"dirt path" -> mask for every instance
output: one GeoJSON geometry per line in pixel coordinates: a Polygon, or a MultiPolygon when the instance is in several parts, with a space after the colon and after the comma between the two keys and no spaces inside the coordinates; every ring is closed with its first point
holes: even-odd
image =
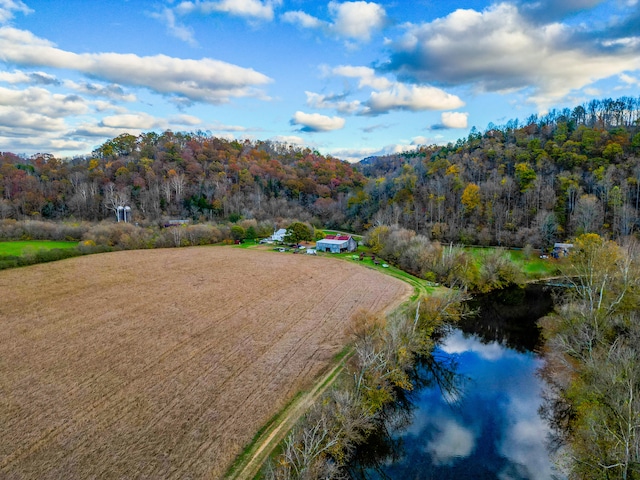
{"type": "Polygon", "coordinates": [[[319,378],[312,390],[305,392],[296,398],[268,428],[256,439],[240,462],[231,469],[224,478],[231,480],[237,480],[252,479],[256,476],[267,459],[279,443],[283,440],[294,425],[312,406],[317,400],[332,384],[344,367],[346,361],[351,354],[349,354],[334,366],[324,375],[319,378]]]}

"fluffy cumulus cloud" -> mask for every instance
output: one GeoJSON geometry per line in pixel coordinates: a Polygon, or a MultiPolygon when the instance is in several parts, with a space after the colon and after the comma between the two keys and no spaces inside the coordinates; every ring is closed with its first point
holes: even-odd
{"type": "Polygon", "coordinates": [[[0,107],[7,109],[18,109],[23,112],[43,115],[52,119],[59,119],[71,115],[77,115],[87,113],[89,110],[87,103],[80,97],[76,95],[53,94],[45,89],[37,87],[30,87],[24,90],[9,89],[0,87],[0,107]]]}
{"type": "Polygon", "coordinates": [[[384,9],[379,5],[375,3],[362,1],[338,3],[332,0],[329,4],[329,11],[334,20],[333,26],[333,30],[342,37],[368,41],[373,31],[381,29],[384,25],[386,21],[386,14],[384,9]]]}
{"type": "Polygon", "coordinates": [[[341,38],[364,42],[369,41],[373,33],[382,29],[387,23],[386,12],[382,6],[376,3],[363,1],[347,2],[339,2],[331,1],[328,5],[329,21],[325,21],[301,11],[287,11],[281,17],[283,21],[297,25],[303,28],[322,29],[331,34],[341,38]]]}
{"type": "Polygon", "coordinates": [[[573,90],[580,89],[598,80],[640,67],[640,42],[618,39],[609,45],[581,36],[576,29],[561,23],[551,23],[540,26],[529,21],[514,4],[499,3],[480,12],[473,10],[456,10],[447,16],[428,23],[408,26],[405,35],[398,41],[391,44],[393,52],[386,68],[400,76],[409,78],[414,81],[445,85],[472,85],[480,91],[505,92],[530,88],[530,100],[541,106],[550,105],[573,90]]]}
{"type": "Polygon", "coordinates": [[[438,88],[428,86],[406,85],[397,83],[392,89],[378,92],[372,92],[368,101],[366,102],[367,108],[363,113],[366,114],[375,114],[386,113],[392,110],[408,110],[412,111],[433,110],[440,110],[458,108],[464,105],[463,101],[455,95],[450,94],[438,88]]]}
{"type": "Polygon", "coordinates": [[[49,67],[72,70],[118,84],[147,88],[157,93],[178,97],[190,101],[217,104],[226,102],[235,97],[260,96],[264,94],[256,88],[271,82],[270,78],[250,68],[245,68],[221,61],[206,58],[198,60],[182,59],[163,55],[147,56],[113,53],[78,54],[57,48],[49,42],[34,35],[30,32],[3,26],[0,30],[0,60],[21,65],[49,67]]]}
{"type": "MultiPolygon", "coordinates": [[[[308,105],[318,108],[332,108],[342,113],[355,113],[359,115],[377,115],[399,110],[417,111],[454,109],[463,106],[464,102],[457,96],[435,87],[424,85],[413,85],[392,81],[384,77],[376,75],[371,67],[344,65],[325,70],[327,75],[333,75],[358,79],[358,89],[367,89],[371,90],[368,98],[364,101],[356,100],[347,100],[348,94],[332,95],[324,95],[306,91],[308,105]]],[[[461,119],[457,118],[459,124],[461,119]]]]}
{"type": "Polygon", "coordinates": [[[300,111],[296,111],[291,121],[291,125],[297,125],[301,127],[301,131],[308,132],[325,132],[342,129],[345,124],[345,119],[337,116],[331,117],[315,113],[310,114],[300,111]]]}
{"type": "Polygon", "coordinates": [[[441,117],[441,123],[432,126],[429,128],[433,130],[448,129],[464,129],[468,127],[468,112],[442,112],[441,117]]]}

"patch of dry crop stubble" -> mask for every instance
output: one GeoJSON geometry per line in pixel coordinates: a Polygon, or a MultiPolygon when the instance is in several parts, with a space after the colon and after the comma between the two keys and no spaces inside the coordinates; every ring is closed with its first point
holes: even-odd
{"type": "Polygon", "coordinates": [[[215,247],[121,252],[70,259],[66,261],[0,272],[0,425],[4,425],[0,449],[0,478],[216,478],[221,476],[255,431],[321,372],[344,343],[344,327],[353,312],[361,307],[384,311],[407,296],[410,288],[400,281],[354,265],[332,259],[215,247]]]}

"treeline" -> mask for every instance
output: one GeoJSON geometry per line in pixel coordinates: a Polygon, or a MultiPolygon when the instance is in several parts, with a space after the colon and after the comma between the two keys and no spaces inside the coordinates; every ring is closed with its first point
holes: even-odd
{"type": "Polygon", "coordinates": [[[196,221],[234,221],[240,218],[262,220],[282,217],[297,218],[315,225],[361,233],[376,225],[396,225],[441,242],[541,247],[591,231],[616,240],[637,232],[640,215],[640,98],[624,97],[617,99],[592,100],[573,109],[553,110],[543,116],[531,115],[526,121],[512,120],[501,126],[490,125],[483,133],[473,128],[468,137],[444,146],[424,146],[410,153],[368,158],[355,166],[308,149],[267,141],[230,141],[202,133],[147,132],[136,137],[126,133],[104,143],[86,158],[64,161],[45,154],[26,159],[10,153],[0,154],[0,218],[67,219],[97,221],[115,217],[118,206],[130,205],[134,222],[159,222],[167,218],[190,218],[196,221]]]}

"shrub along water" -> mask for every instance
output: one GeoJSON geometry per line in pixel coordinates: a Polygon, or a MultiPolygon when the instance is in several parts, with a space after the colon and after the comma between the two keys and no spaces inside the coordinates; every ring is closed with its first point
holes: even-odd
{"type": "Polygon", "coordinates": [[[489,249],[479,254],[474,254],[462,247],[444,246],[412,231],[394,226],[379,226],[370,230],[365,237],[365,242],[373,251],[390,263],[405,271],[425,279],[484,293],[514,285],[522,284],[525,279],[522,270],[503,249],[489,249]]]}
{"type": "Polygon", "coordinates": [[[385,318],[362,311],[356,313],[352,319],[350,327],[354,353],[340,379],[311,409],[292,430],[283,442],[282,451],[276,458],[270,460],[262,471],[267,479],[322,479],[344,478],[343,468],[358,444],[362,443],[378,425],[385,407],[395,400],[397,393],[402,390],[411,390],[413,386],[410,373],[418,358],[431,355],[435,345],[434,336],[447,322],[456,321],[463,313],[463,302],[467,296],[460,290],[449,290],[447,293],[408,305],[385,318]]]}

